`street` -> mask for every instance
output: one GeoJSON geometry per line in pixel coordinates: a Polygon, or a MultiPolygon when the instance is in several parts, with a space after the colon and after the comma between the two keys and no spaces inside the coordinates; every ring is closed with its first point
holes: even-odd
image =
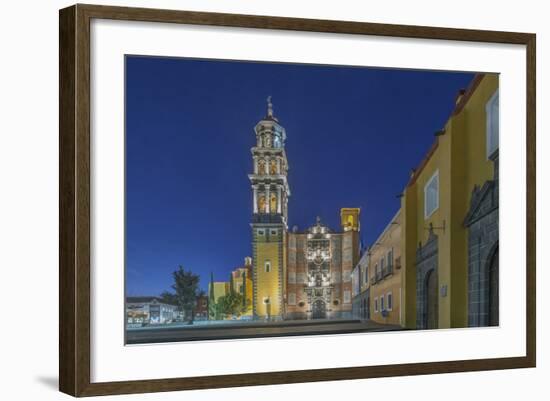
{"type": "Polygon", "coordinates": [[[320,319],[316,320],[301,320],[281,322],[259,322],[255,321],[241,324],[225,324],[205,326],[204,325],[167,327],[157,326],[128,329],[126,333],[126,344],[140,344],[151,343],[224,339],[249,338],[287,336],[352,333],[390,331],[402,330],[401,326],[391,325],[386,325],[370,321],[352,320],[327,320],[320,319]]]}

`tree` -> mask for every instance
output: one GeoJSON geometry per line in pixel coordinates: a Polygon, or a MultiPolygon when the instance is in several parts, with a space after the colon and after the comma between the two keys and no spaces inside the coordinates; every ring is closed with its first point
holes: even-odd
{"type": "Polygon", "coordinates": [[[178,305],[178,303],[176,295],[174,293],[167,291],[165,291],[160,294],[160,296],[161,302],[166,304],[179,306],[178,305]]]}
{"type": "Polygon", "coordinates": [[[199,285],[200,277],[192,272],[191,270],[187,271],[180,265],[177,270],[173,272],[174,283],[171,288],[175,291],[174,295],[178,306],[180,310],[185,312],[186,316],[189,316],[188,322],[193,324],[199,285]]]}
{"type": "Polygon", "coordinates": [[[248,306],[248,302],[244,299],[242,294],[235,292],[231,293],[231,292],[219,298],[217,304],[219,313],[220,313],[226,316],[236,316],[238,317],[247,310],[248,306]]]}
{"type": "Polygon", "coordinates": [[[234,279],[232,271],[230,274],[230,288],[229,290],[232,295],[235,291],[234,290],[234,279]]]}
{"type": "Polygon", "coordinates": [[[243,308],[246,308],[246,303],[247,301],[246,296],[247,298],[246,287],[246,271],[247,270],[243,271],[242,280],[242,296],[243,294],[242,304],[243,308]]]}
{"type": "Polygon", "coordinates": [[[217,309],[216,300],[214,292],[214,277],[212,272],[211,271],[211,276],[209,288],[208,301],[208,319],[218,320],[219,318],[219,314],[217,309]]]}

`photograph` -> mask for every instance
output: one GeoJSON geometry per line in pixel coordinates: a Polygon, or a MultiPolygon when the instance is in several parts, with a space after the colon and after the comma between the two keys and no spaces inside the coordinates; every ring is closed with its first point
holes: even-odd
{"type": "Polygon", "coordinates": [[[126,344],[395,331],[447,329],[499,326],[499,74],[475,71],[439,71],[356,66],[169,57],[126,54],[125,59],[125,302],[124,319],[126,344]]]}
{"type": "Polygon", "coordinates": [[[334,401],[348,395],[384,400],[515,400],[545,394],[550,373],[550,347],[540,346],[549,322],[550,299],[544,290],[550,255],[544,252],[549,222],[550,159],[544,155],[550,144],[549,103],[550,79],[539,73],[550,69],[550,27],[543,2],[461,2],[448,7],[435,0],[380,2],[325,2],[220,0],[103,0],[95,4],[32,0],[3,3],[1,83],[0,160],[2,175],[0,260],[4,305],[17,305],[17,313],[7,313],[2,332],[3,400],[57,401],[87,397],[104,400],[221,401],[334,401]]]}

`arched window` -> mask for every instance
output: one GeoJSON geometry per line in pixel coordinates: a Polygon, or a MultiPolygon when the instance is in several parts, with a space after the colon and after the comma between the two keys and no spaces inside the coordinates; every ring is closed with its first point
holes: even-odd
{"type": "Polygon", "coordinates": [[[264,159],[260,159],[258,162],[258,174],[261,175],[265,175],[266,173],[266,166],[265,161],[264,159]]]}
{"type": "Polygon", "coordinates": [[[270,198],[270,209],[272,212],[276,212],[277,210],[277,197],[275,193],[271,193],[270,198]]]}
{"type": "Polygon", "coordinates": [[[261,213],[265,213],[266,211],[266,199],[264,195],[263,194],[259,196],[258,201],[258,211],[261,213]]]}
{"type": "Polygon", "coordinates": [[[277,174],[277,161],[274,159],[273,158],[270,162],[270,174],[273,175],[277,174]]]}

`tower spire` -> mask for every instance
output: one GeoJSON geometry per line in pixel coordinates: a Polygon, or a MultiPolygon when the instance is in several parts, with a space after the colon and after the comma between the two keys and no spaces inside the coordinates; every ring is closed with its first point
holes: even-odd
{"type": "Polygon", "coordinates": [[[273,118],[273,110],[272,97],[270,94],[267,98],[267,116],[271,118],[273,118]]]}

